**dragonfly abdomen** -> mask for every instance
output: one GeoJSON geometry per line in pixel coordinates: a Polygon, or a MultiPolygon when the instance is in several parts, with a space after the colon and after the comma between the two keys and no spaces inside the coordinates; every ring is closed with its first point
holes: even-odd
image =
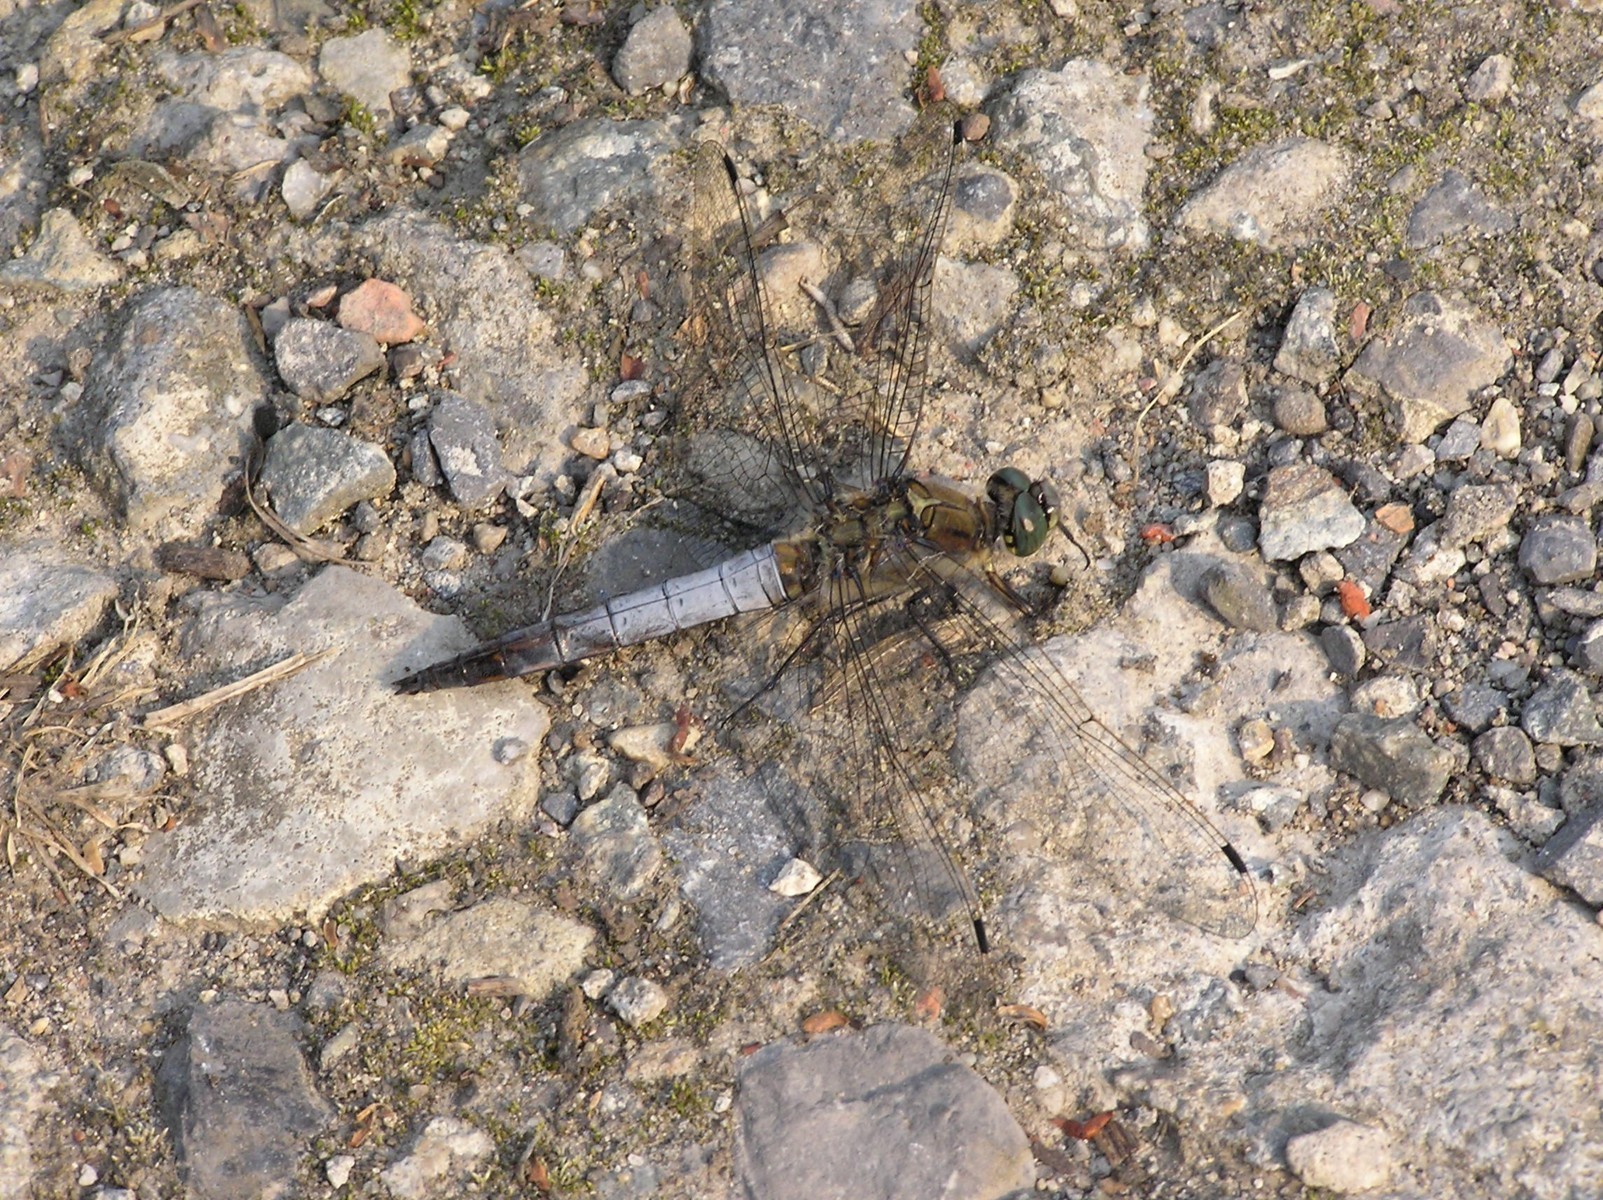
{"type": "Polygon", "coordinates": [[[772,608],[789,598],[773,544],[743,552],[712,567],[644,588],[580,612],[560,615],[548,621],[516,630],[459,655],[409,674],[394,684],[396,691],[411,694],[503,680],[574,663],[626,646],[634,645],[739,613],[772,608]]]}

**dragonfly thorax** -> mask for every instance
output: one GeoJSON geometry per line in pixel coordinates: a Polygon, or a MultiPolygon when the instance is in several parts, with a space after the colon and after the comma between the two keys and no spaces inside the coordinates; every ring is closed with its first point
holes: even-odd
{"type": "Polygon", "coordinates": [[[996,471],[987,484],[987,495],[994,507],[1001,539],[1005,547],[1015,556],[1028,557],[1040,549],[1056,525],[1060,500],[1055,487],[1044,480],[1032,480],[1021,470],[1012,466],[996,471]]]}

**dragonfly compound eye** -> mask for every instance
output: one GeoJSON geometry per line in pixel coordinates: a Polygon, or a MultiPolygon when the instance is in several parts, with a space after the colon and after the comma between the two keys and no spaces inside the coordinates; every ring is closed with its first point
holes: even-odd
{"type": "Polygon", "coordinates": [[[994,506],[1001,529],[1002,541],[1009,551],[1018,557],[1027,557],[1040,549],[1056,524],[1059,499],[1055,488],[1044,482],[1032,482],[1019,468],[1007,467],[995,472],[988,481],[987,494],[994,506]]]}

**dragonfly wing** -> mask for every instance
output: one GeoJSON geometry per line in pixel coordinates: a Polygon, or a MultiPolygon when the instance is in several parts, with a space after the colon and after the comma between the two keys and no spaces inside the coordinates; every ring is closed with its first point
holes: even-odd
{"type": "Polygon", "coordinates": [[[961,143],[950,120],[928,113],[916,128],[893,146],[860,156],[833,205],[814,204],[841,252],[840,268],[808,283],[838,291],[850,283],[868,288],[874,300],[857,317],[855,335],[818,317],[805,330],[785,327],[777,297],[769,293],[765,239],[781,221],[760,219],[743,190],[734,164],[715,143],[700,147],[693,165],[689,239],[689,315],[683,328],[690,352],[703,364],[684,391],[692,475],[704,464],[719,467],[732,491],[777,494],[818,507],[836,484],[864,485],[902,473],[922,417],[928,358],[934,268],[947,223],[954,170],[961,143]],[[816,381],[796,369],[795,357],[781,346],[815,346],[816,381]],[[704,431],[731,431],[747,440],[736,457],[724,454],[727,445],[704,431]],[[698,456],[695,445],[712,439],[698,456]],[[854,343],[846,350],[835,337],[854,343]]]}
{"type": "Polygon", "coordinates": [[[800,402],[790,374],[775,343],[774,309],[759,263],[762,223],[742,192],[734,164],[718,144],[708,142],[697,148],[692,170],[692,193],[687,246],[690,267],[689,312],[684,329],[691,352],[700,356],[702,367],[687,389],[684,405],[692,431],[729,431],[742,436],[734,446],[701,447],[706,463],[691,468],[698,474],[715,463],[737,490],[757,496],[775,495],[779,504],[803,498],[819,504],[824,495],[817,471],[822,459],[815,412],[800,402]]]}
{"type": "Polygon", "coordinates": [[[931,330],[934,272],[947,227],[955,171],[964,142],[945,110],[933,109],[888,154],[882,171],[865,170],[842,222],[865,229],[865,234],[849,239],[844,274],[852,281],[875,280],[874,300],[853,331],[863,376],[841,388],[842,399],[834,426],[861,436],[866,478],[876,480],[902,474],[922,421],[931,330]]]}
{"type": "Polygon", "coordinates": [[[976,807],[1007,823],[1020,814],[1042,825],[1038,833],[1056,858],[1083,868],[1088,898],[1146,907],[1222,937],[1244,937],[1256,926],[1257,900],[1243,858],[1216,826],[1159,771],[1095,716],[1046,646],[1023,644],[997,615],[999,601],[987,582],[953,562],[956,571],[940,569],[951,589],[952,616],[938,626],[938,636],[952,646],[951,654],[970,653],[977,663],[990,659],[962,704],[956,758],[976,807]]]}
{"type": "MultiPolygon", "coordinates": [[[[1012,826],[1016,816],[1031,819],[1054,858],[1078,867],[1090,900],[1151,909],[1222,937],[1244,937],[1256,926],[1257,900],[1243,859],[1211,821],[1161,773],[1095,716],[1047,648],[1029,644],[1017,612],[980,572],[936,550],[904,548],[910,591],[880,615],[882,647],[869,650],[867,627],[852,632],[849,655],[862,664],[853,702],[866,718],[855,723],[873,730],[877,755],[889,748],[896,762],[878,765],[877,778],[900,828],[917,843],[936,841],[970,814],[1012,826]],[[955,712],[936,698],[960,692],[955,712]],[[937,776],[929,768],[936,761],[954,772],[937,776]]],[[[946,873],[961,890],[968,884],[954,855],[942,848],[946,873]]]]}

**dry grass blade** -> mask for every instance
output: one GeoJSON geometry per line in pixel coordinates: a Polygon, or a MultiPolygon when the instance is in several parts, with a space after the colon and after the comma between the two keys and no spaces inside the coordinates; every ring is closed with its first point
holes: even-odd
{"type": "Polygon", "coordinates": [[[191,717],[290,676],[337,653],[339,647],[331,647],[311,654],[296,653],[243,679],[224,685],[202,695],[144,715],[143,725],[146,729],[177,724],[191,717]]]}
{"type": "Polygon", "coordinates": [[[180,0],[180,2],[143,21],[103,35],[101,40],[108,45],[113,45],[130,39],[147,30],[161,25],[201,5],[205,0],[180,0]]]}
{"type": "Polygon", "coordinates": [[[1248,312],[1248,308],[1241,308],[1210,329],[1189,348],[1179,363],[1140,411],[1134,423],[1131,438],[1131,451],[1132,483],[1139,484],[1140,476],[1142,425],[1151,409],[1173,397],[1178,391],[1183,381],[1186,369],[1200,350],[1248,312]]]}
{"type": "Polygon", "coordinates": [[[841,873],[838,869],[832,871],[782,919],[775,930],[771,948],[765,959],[772,956],[780,947],[784,933],[827,889],[841,877],[841,873]]]}
{"type": "Polygon", "coordinates": [[[606,485],[617,479],[617,472],[611,463],[604,462],[593,471],[584,489],[577,498],[573,513],[559,551],[557,562],[547,589],[541,620],[549,619],[554,605],[556,589],[561,578],[570,564],[579,532],[589,519],[606,485]]]}
{"type": "Polygon", "coordinates": [[[365,565],[343,556],[342,551],[332,543],[308,538],[292,530],[255,496],[254,484],[260,464],[258,455],[253,455],[243,478],[245,499],[256,516],[303,560],[311,562],[329,562],[358,567],[365,565]]]}
{"type": "MultiPolygon", "coordinates": [[[[25,747],[13,781],[11,810],[5,848],[7,864],[14,871],[18,856],[17,839],[21,837],[63,857],[115,899],[121,899],[121,892],[103,878],[103,863],[99,870],[86,858],[63,832],[57,828],[40,807],[24,795],[24,786],[37,755],[36,748],[31,744],[25,747]]],[[[60,885],[61,880],[49,853],[36,856],[60,885]]]]}

